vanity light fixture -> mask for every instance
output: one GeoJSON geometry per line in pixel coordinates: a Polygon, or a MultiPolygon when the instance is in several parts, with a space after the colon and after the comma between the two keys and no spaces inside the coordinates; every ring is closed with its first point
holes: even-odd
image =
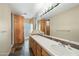
{"type": "Polygon", "coordinates": [[[52,6],[48,8],[49,9],[45,11],[41,16],[45,15],[47,13],[59,5],[61,3],[57,3],[57,4],[53,6],[52,4],[52,6]]]}

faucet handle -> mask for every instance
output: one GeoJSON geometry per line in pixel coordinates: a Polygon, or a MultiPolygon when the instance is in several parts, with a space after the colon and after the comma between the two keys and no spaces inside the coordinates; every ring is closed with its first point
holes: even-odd
{"type": "Polygon", "coordinates": [[[71,46],[69,44],[64,46],[67,47],[65,48],[71,49],[71,46]]]}

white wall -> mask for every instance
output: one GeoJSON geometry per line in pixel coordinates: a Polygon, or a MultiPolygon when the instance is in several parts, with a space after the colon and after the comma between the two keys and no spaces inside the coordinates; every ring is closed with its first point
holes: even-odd
{"type": "MultiPolygon", "coordinates": [[[[50,27],[51,25],[50,30],[50,35],[52,36],[59,37],[65,39],[74,41],[79,42],[79,6],[77,6],[71,9],[66,11],[54,16],[51,18],[50,19],[50,27]]],[[[65,7],[64,6],[64,8],[65,8],[65,7]]]]}
{"type": "Polygon", "coordinates": [[[8,6],[1,4],[0,5],[0,55],[8,55],[10,51],[11,47],[11,12],[9,8],[8,7],[8,6]]]}

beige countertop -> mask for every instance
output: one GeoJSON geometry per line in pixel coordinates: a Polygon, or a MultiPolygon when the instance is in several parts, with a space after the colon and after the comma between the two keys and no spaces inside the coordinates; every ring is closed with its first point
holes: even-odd
{"type": "Polygon", "coordinates": [[[79,55],[79,50],[71,47],[69,47],[73,50],[70,50],[68,46],[65,46],[64,48],[63,44],[62,44],[59,42],[53,41],[55,40],[49,40],[51,39],[38,35],[31,35],[31,36],[41,47],[47,51],[49,55],[54,56],[52,55],[57,56],[75,56],[79,55]]]}

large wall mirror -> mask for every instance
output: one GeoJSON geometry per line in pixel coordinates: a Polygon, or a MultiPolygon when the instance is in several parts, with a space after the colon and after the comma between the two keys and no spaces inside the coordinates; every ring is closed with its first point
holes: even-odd
{"type": "Polygon", "coordinates": [[[41,18],[43,19],[39,20],[39,31],[42,32],[44,33],[42,34],[49,35],[50,35],[50,20],[48,19],[47,21],[45,18],[41,18]]]}

